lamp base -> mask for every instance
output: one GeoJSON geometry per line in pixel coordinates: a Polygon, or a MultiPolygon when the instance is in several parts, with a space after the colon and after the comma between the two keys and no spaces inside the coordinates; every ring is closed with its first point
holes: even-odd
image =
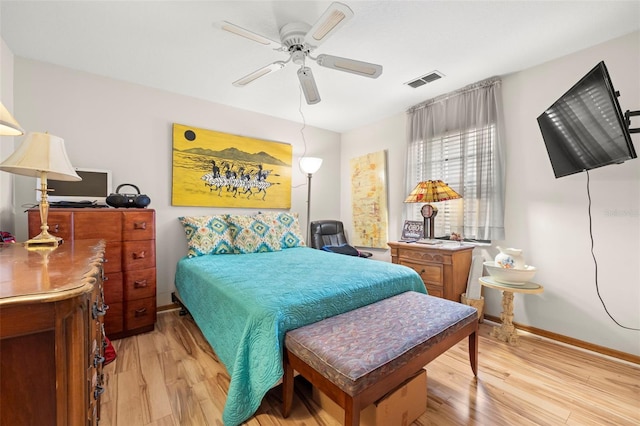
{"type": "Polygon", "coordinates": [[[46,233],[42,233],[37,236],[31,239],[26,241],[23,243],[24,247],[29,248],[39,248],[56,247],[63,242],[62,238],[54,236],[50,234],[46,233]]]}

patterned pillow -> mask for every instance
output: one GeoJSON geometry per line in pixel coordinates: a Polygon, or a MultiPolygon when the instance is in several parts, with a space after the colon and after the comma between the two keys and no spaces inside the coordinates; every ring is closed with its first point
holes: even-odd
{"type": "Polygon", "coordinates": [[[305,246],[304,236],[302,234],[298,218],[298,213],[292,213],[283,212],[279,213],[266,213],[257,215],[276,221],[281,228],[279,238],[283,250],[284,249],[301,246],[305,246]]]}
{"type": "Polygon", "coordinates": [[[279,239],[281,232],[280,227],[274,219],[258,215],[254,216],[230,215],[227,220],[229,224],[231,233],[234,243],[235,252],[244,254],[249,253],[267,252],[280,251],[282,247],[279,239]]]}
{"type": "Polygon", "coordinates": [[[212,254],[223,254],[234,253],[234,246],[230,229],[227,219],[228,215],[213,216],[183,217],[178,218],[182,224],[187,238],[188,246],[188,257],[194,257],[212,254]]]}

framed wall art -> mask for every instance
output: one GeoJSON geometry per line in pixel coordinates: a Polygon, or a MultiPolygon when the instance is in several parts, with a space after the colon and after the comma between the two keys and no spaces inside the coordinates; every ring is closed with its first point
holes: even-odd
{"type": "Polygon", "coordinates": [[[350,159],[352,193],[352,209],[354,229],[354,235],[350,237],[351,244],[356,246],[378,248],[387,248],[388,234],[388,221],[386,175],[386,151],[381,151],[350,159]]]}
{"type": "Polygon", "coordinates": [[[264,208],[287,209],[291,208],[291,181],[292,145],[284,143],[269,141],[177,124],[173,124],[172,201],[173,206],[190,206],[244,208],[264,208]]]}

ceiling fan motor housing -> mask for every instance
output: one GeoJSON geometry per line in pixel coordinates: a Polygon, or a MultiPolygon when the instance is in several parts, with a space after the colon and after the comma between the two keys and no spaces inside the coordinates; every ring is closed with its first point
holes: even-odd
{"type": "Polygon", "coordinates": [[[303,23],[290,23],[283,26],[280,31],[281,44],[286,47],[288,51],[306,50],[308,52],[308,48],[305,44],[305,36],[311,27],[309,24],[303,23]]]}

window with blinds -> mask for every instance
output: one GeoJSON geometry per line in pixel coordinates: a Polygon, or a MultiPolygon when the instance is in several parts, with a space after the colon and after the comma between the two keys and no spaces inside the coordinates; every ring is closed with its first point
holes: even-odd
{"type": "MultiPolygon", "coordinates": [[[[431,204],[439,210],[435,220],[436,237],[451,235],[452,232],[460,233],[467,239],[482,239],[473,231],[486,225],[478,223],[482,215],[479,214],[481,200],[488,199],[482,192],[494,186],[486,184],[492,179],[494,158],[493,153],[496,136],[495,124],[453,132],[431,139],[413,144],[413,158],[417,159],[413,172],[415,182],[441,179],[464,198],[431,204]]],[[[415,216],[420,217],[421,204],[411,205],[415,216]]]]}

